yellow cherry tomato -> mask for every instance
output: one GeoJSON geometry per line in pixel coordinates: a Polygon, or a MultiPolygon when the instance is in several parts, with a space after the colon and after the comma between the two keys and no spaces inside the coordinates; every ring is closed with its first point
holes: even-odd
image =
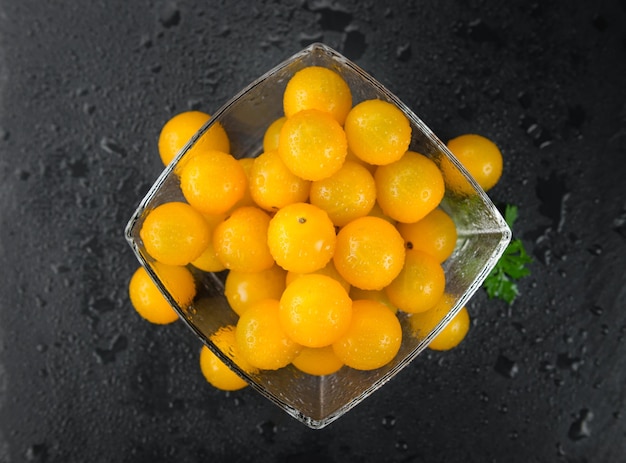
{"type": "Polygon", "coordinates": [[[345,334],[332,345],[335,353],[341,361],[352,368],[360,370],[371,370],[379,368],[387,364],[394,359],[400,348],[402,337],[402,329],[398,318],[384,304],[371,300],[354,300],[353,305],[353,311],[350,325],[345,334]]]}
{"type": "Polygon", "coordinates": [[[322,347],[331,344],[346,331],[350,323],[352,312],[352,302],[347,293],[338,281],[328,276],[317,274],[308,274],[296,279],[287,286],[280,299],[279,317],[281,325],[290,338],[302,346],[311,347],[322,347]]]}
{"type": "Polygon", "coordinates": [[[200,213],[187,203],[179,202],[168,202],[160,205],[148,212],[142,225],[139,233],[148,254],[159,262],[170,265],[185,265],[197,259],[206,250],[211,238],[211,231],[208,224],[200,213]]]}
{"type": "Polygon", "coordinates": [[[393,104],[376,99],[363,101],[352,108],[348,114],[344,127],[349,148],[357,157],[370,164],[377,165],[385,165],[400,159],[404,153],[408,150],[411,139],[412,130],[409,121],[402,111],[393,104]]]}
{"type": "MultiPolygon", "coordinates": [[[[176,115],[167,121],[160,133],[158,141],[158,147],[160,158],[164,165],[168,165],[181,150],[204,124],[208,122],[211,116],[201,111],[186,111],[176,115]]],[[[230,152],[230,141],[226,132],[220,123],[215,123],[211,127],[195,144],[189,152],[190,153],[209,149],[230,152]]]]}
{"type": "Polygon", "coordinates": [[[309,66],[295,73],[288,83],[283,96],[283,104],[285,115],[290,117],[303,110],[314,109],[329,113],[339,124],[343,124],[352,105],[352,97],[350,88],[343,78],[336,72],[320,66],[309,66]]]}
{"type": "Polygon", "coordinates": [[[347,145],[346,136],[341,125],[328,113],[314,109],[308,109],[297,113],[287,119],[281,130],[278,151],[280,157],[290,171],[303,179],[314,181],[329,177],[340,169],[344,162],[347,154],[347,145]]]}
{"type": "MultiPolygon", "coordinates": [[[[502,175],[503,165],[503,158],[500,150],[494,142],[483,136],[475,134],[465,134],[452,139],[448,141],[447,147],[467,170],[480,186],[483,190],[487,191],[496,185],[502,175]]],[[[451,170],[450,165],[447,169],[451,170]]]]}
{"type": "MultiPolygon", "coordinates": [[[[178,315],[153,281],[144,267],[139,267],[134,273],[129,283],[129,296],[132,304],[139,315],[148,321],[155,324],[170,324],[178,319],[178,315]]],[[[188,268],[161,264],[157,262],[154,266],[156,272],[166,288],[182,309],[186,308],[193,300],[196,294],[195,280],[188,268]]]]}

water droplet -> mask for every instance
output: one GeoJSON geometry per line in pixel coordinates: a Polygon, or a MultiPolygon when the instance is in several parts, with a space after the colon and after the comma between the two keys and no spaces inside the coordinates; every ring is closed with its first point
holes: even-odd
{"type": "Polygon", "coordinates": [[[110,299],[106,298],[100,298],[96,299],[93,297],[91,297],[88,304],[89,309],[96,312],[101,313],[107,312],[113,310],[115,304],[110,299]]]}
{"type": "Polygon", "coordinates": [[[520,92],[517,97],[520,104],[524,109],[528,109],[531,106],[532,102],[532,98],[528,93],[524,92],[520,92]]]}
{"type": "Polygon", "coordinates": [[[106,136],[101,139],[100,143],[100,147],[106,152],[110,154],[116,154],[122,156],[126,156],[127,152],[118,142],[106,136]]]}
{"type": "Polygon", "coordinates": [[[34,444],[28,448],[25,453],[25,457],[27,461],[39,462],[43,462],[47,461],[48,453],[46,444],[34,444]]]}
{"type": "Polygon", "coordinates": [[[406,43],[399,45],[396,49],[396,58],[400,61],[406,62],[407,61],[411,58],[411,46],[410,42],[406,42],[406,43]]]}
{"type": "Polygon", "coordinates": [[[10,136],[10,132],[7,130],[1,127],[0,128],[0,140],[4,141],[8,140],[10,136]]]}
{"type": "Polygon", "coordinates": [[[561,232],[563,228],[566,214],[566,204],[570,195],[566,185],[565,178],[552,171],[547,178],[539,178],[537,181],[536,194],[542,203],[539,208],[539,212],[548,218],[552,220],[553,226],[557,232],[561,232]]]}
{"type": "Polygon", "coordinates": [[[61,264],[51,264],[50,267],[54,274],[61,274],[69,272],[70,268],[68,266],[61,264]]]}
{"type": "Polygon", "coordinates": [[[83,113],[89,116],[93,114],[95,111],[95,105],[88,103],[84,103],[82,107],[83,111],[83,113]]]}
{"type": "Polygon", "coordinates": [[[566,455],[566,454],[565,450],[563,446],[560,442],[556,444],[557,456],[562,457],[566,455]]]}
{"type": "Polygon", "coordinates": [[[323,35],[321,32],[313,33],[309,33],[303,32],[299,34],[299,42],[301,46],[305,47],[313,43],[323,41],[323,35]]]}
{"type": "Polygon", "coordinates": [[[16,172],[17,177],[22,181],[26,181],[30,178],[31,174],[30,172],[22,169],[17,169],[16,172]]]}
{"type": "Polygon", "coordinates": [[[593,244],[587,249],[589,253],[590,253],[593,255],[598,256],[602,254],[603,250],[602,246],[598,244],[593,244]]]}
{"type": "Polygon", "coordinates": [[[121,335],[114,338],[110,344],[109,348],[96,348],[94,352],[98,361],[104,364],[110,363],[115,361],[117,354],[125,350],[128,346],[128,341],[126,337],[121,335]]]}
{"type": "Polygon", "coordinates": [[[403,440],[398,440],[395,445],[395,448],[400,451],[404,452],[408,450],[409,446],[407,442],[403,440]]]}
{"type": "Polygon", "coordinates": [[[499,45],[502,40],[498,33],[490,26],[488,25],[479,18],[470,22],[468,25],[468,36],[472,39],[478,42],[492,42],[499,45]]]}
{"type": "Polygon", "coordinates": [[[312,1],[305,4],[305,8],[309,7],[308,10],[319,14],[318,23],[323,30],[341,32],[345,31],[346,27],[350,24],[353,18],[352,14],[333,2],[322,1],[312,2],[312,1]]]}
{"type": "Polygon", "coordinates": [[[151,48],[153,44],[153,42],[151,38],[148,34],[142,34],[141,38],[140,39],[140,47],[145,48],[151,48]]]}
{"type": "Polygon", "coordinates": [[[519,367],[515,361],[511,360],[503,355],[500,355],[497,360],[494,366],[495,371],[503,376],[507,378],[514,378],[519,372],[519,367]]]}
{"type": "Polygon", "coordinates": [[[395,417],[391,415],[386,415],[388,416],[383,417],[382,422],[383,427],[386,429],[391,429],[395,426],[396,422],[396,418],[395,417]]]}
{"type": "Polygon", "coordinates": [[[519,331],[519,333],[525,336],[527,334],[527,330],[526,329],[521,323],[517,322],[513,322],[512,325],[514,327],[519,331]]]}
{"type": "Polygon", "coordinates": [[[73,178],[85,178],[89,171],[88,165],[84,159],[77,159],[73,160],[69,160],[64,167],[68,169],[70,174],[73,178]]]}
{"type": "Polygon", "coordinates": [[[586,119],[586,112],[582,106],[577,105],[568,108],[568,115],[567,124],[572,127],[579,131],[586,119]]]}
{"type": "Polygon", "coordinates": [[[539,370],[542,372],[551,372],[555,370],[555,366],[551,363],[547,361],[543,361],[540,365],[539,370]]]}
{"type": "Polygon", "coordinates": [[[603,16],[599,15],[598,15],[593,18],[592,23],[595,28],[600,32],[604,32],[608,26],[608,22],[607,21],[603,16]]]}
{"type": "Polygon", "coordinates": [[[591,313],[596,316],[601,316],[603,313],[603,308],[597,305],[595,305],[590,308],[591,313]]]}
{"type": "Polygon", "coordinates": [[[346,33],[344,37],[342,51],[346,57],[352,60],[357,60],[362,57],[367,47],[367,45],[364,34],[354,27],[349,27],[346,31],[346,33]]]}
{"type": "Polygon", "coordinates": [[[577,372],[584,363],[584,360],[579,357],[573,357],[566,353],[562,353],[557,356],[557,367],[560,369],[567,369],[573,372],[577,372]]]}
{"type": "Polygon", "coordinates": [[[571,425],[569,429],[568,436],[571,439],[577,441],[591,436],[590,422],[592,421],[593,417],[593,413],[588,409],[581,409],[578,417],[571,425]]]}
{"type": "Polygon", "coordinates": [[[520,119],[520,125],[526,132],[531,138],[536,146],[540,148],[544,148],[552,144],[552,136],[550,132],[545,128],[539,124],[537,120],[533,117],[528,115],[523,115],[520,119]]]}
{"type": "Polygon", "coordinates": [[[277,431],[277,427],[275,423],[270,420],[261,423],[257,425],[257,429],[259,433],[264,439],[267,442],[273,442],[277,431]]]}
{"type": "Polygon", "coordinates": [[[178,25],[180,22],[181,17],[180,12],[176,3],[170,2],[165,2],[162,6],[159,12],[159,21],[165,28],[169,28],[178,25]]]}
{"type": "Polygon", "coordinates": [[[613,221],[613,226],[614,230],[622,236],[626,241],[626,203],[622,208],[620,215],[613,221]]]}
{"type": "Polygon", "coordinates": [[[223,24],[217,32],[217,36],[222,37],[226,37],[230,35],[231,31],[231,29],[229,25],[227,24],[223,24]]]}

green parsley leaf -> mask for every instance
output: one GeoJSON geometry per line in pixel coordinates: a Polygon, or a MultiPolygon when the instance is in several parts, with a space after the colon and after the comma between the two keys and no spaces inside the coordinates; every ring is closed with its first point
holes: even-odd
{"type": "MultiPolygon", "coordinates": [[[[509,244],[498,262],[485,280],[483,286],[488,294],[489,298],[498,298],[505,301],[510,305],[520,294],[516,281],[530,274],[530,269],[526,266],[533,261],[526,251],[522,242],[520,239],[513,239],[509,244]]],[[[513,205],[507,205],[504,212],[504,219],[512,230],[518,215],[518,208],[513,205]]]]}

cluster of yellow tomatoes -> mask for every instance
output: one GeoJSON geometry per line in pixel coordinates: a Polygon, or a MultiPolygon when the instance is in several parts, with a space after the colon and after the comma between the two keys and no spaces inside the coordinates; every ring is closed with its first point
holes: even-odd
{"type": "MultiPolygon", "coordinates": [[[[224,326],[209,338],[244,371],[273,370],[291,365],[310,375],[329,375],[344,367],[365,370],[380,368],[395,358],[403,338],[397,312],[406,313],[415,332],[428,333],[449,310],[453,301],[445,291],[445,276],[441,263],[453,253],[457,237],[454,221],[439,207],[446,186],[440,168],[426,156],[410,150],[411,126],[403,112],[390,102],[374,99],[353,104],[350,88],[340,75],[325,67],[311,66],[298,71],[287,84],[283,99],[284,117],[269,122],[260,156],[237,159],[230,154],[230,139],[222,126],[214,123],[186,155],[176,169],[185,201],[165,202],[147,213],[139,234],[161,280],[182,307],[192,304],[197,289],[188,265],[207,272],[227,271],[224,294],[238,318],[236,325],[224,326]]],[[[502,172],[501,152],[488,139],[475,135],[466,135],[450,141],[449,146],[485,189],[491,188],[502,172]]],[[[133,306],[147,320],[165,325],[178,317],[141,266],[131,278],[129,290],[133,306]]],[[[158,152],[166,165],[208,119],[209,114],[189,110],[174,117],[162,128],[158,152]]],[[[208,382],[221,389],[236,390],[247,384],[207,348],[203,346],[199,363],[208,382]]],[[[430,344],[432,349],[447,350],[459,344],[469,328],[469,316],[464,308],[430,344]]]]}

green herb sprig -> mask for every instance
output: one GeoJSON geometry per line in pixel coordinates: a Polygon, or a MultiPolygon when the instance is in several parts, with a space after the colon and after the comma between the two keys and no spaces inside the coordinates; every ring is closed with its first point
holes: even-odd
{"type": "MultiPolygon", "coordinates": [[[[522,242],[520,239],[513,239],[506,248],[501,258],[485,280],[483,285],[490,299],[491,298],[498,298],[505,301],[510,305],[520,293],[516,281],[530,274],[530,270],[527,266],[533,261],[526,251],[522,242]]],[[[506,205],[504,217],[511,230],[518,216],[518,210],[517,206],[511,205],[506,205]]]]}

